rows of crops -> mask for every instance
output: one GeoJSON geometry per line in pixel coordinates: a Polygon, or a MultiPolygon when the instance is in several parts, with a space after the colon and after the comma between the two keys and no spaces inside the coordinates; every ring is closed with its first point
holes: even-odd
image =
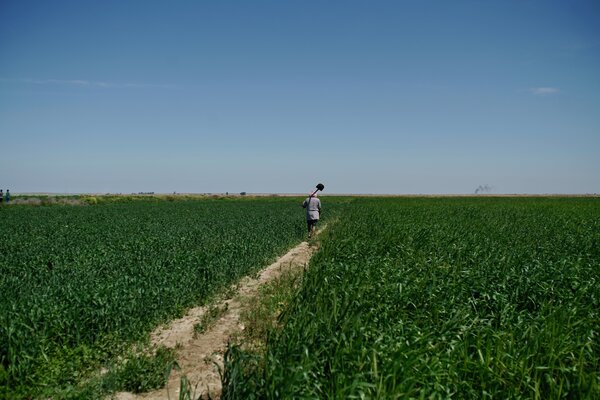
{"type": "Polygon", "coordinates": [[[272,332],[265,354],[253,355],[235,347],[228,350],[224,398],[381,398],[600,398],[600,202],[596,199],[358,199],[322,239],[322,250],[314,256],[302,287],[291,307],[280,317],[283,327],[272,332]]]}
{"type": "Polygon", "coordinates": [[[264,199],[257,200],[205,200],[201,201],[116,203],[93,206],[5,207],[0,209],[3,236],[0,246],[0,396],[25,397],[43,393],[45,389],[74,384],[88,371],[99,367],[123,348],[120,344],[141,339],[158,324],[181,314],[186,308],[202,302],[235,280],[259,268],[300,240],[305,235],[302,210],[297,199],[264,199]]]}

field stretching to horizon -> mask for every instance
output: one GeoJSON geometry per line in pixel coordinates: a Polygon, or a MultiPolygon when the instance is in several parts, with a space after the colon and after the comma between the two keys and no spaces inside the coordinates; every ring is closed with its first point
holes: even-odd
{"type": "MultiPolygon", "coordinates": [[[[127,345],[147,339],[148,333],[158,325],[181,315],[192,306],[202,304],[240,278],[258,270],[299,242],[306,235],[300,199],[212,199],[181,201],[168,201],[150,198],[131,201],[109,202],[88,206],[55,204],[46,206],[14,205],[0,207],[0,219],[4,236],[0,243],[0,398],[69,397],[69,391],[60,392],[76,385],[95,371],[105,368],[125,353],[127,345]]],[[[120,390],[157,385],[135,382],[113,387],[120,390]]],[[[155,360],[138,360],[141,369],[155,360]]],[[[113,380],[136,379],[131,377],[114,376],[113,380]]],[[[81,203],[97,203],[84,198],[81,203]]],[[[128,371],[117,371],[121,376],[128,371]]]]}
{"type": "MultiPolygon", "coordinates": [[[[255,350],[232,344],[225,355],[223,399],[273,398],[531,398],[535,399],[600,398],[600,202],[598,198],[524,197],[326,197],[322,199],[328,225],[297,291],[269,333],[266,345],[255,350]]],[[[184,197],[107,198],[86,196],[68,202],[44,201],[0,207],[0,220],[5,234],[0,242],[0,398],[96,398],[119,390],[144,391],[160,387],[176,356],[162,348],[150,356],[142,352],[151,330],[224,292],[238,279],[256,272],[306,237],[301,198],[285,197],[190,198],[184,197]],[[155,370],[158,380],[147,378],[147,370],[155,370]]]]}
{"type": "Polygon", "coordinates": [[[384,199],[356,199],[321,239],[321,249],[313,258],[296,298],[280,317],[280,327],[271,331],[265,352],[253,352],[234,346],[227,351],[223,399],[282,398],[378,399],[409,398],[530,398],[535,399],[600,398],[600,202],[596,199],[550,198],[457,198],[417,199],[388,198],[384,199]]]}

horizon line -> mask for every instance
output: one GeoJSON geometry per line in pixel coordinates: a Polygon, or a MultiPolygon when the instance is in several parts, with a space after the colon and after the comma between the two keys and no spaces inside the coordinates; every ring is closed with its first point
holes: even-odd
{"type": "MultiPolygon", "coordinates": [[[[302,197],[308,194],[301,192],[139,192],[135,193],[111,192],[11,192],[11,196],[102,196],[145,196],[149,197],[156,196],[190,196],[207,197],[211,196],[234,197],[261,197],[270,196],[293,197],[302,197]]],[[[319,193],[319,197],[387,197],[562,197],[600,197],[600,193],[595,192],[575,193],[561,193],[557,192],[551,193],[445,193],[353,193],[344,192],[340,193],[319,193]]]]}

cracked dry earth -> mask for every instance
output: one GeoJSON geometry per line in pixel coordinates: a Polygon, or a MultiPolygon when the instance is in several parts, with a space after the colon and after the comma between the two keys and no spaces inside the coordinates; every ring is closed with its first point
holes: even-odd
{"type": "Polygon", "coordinates": [[[307,242],[302,242],[259,273],[258,278],[253,279],[248,277],[244,278],[238,285],[238,292],[233,298],[221,302],[219,306],[226,306],[226,311],[210,329],[202,334],[194,334],[194,326],[209,308],[205,306],[191,309],[184,317],[173,321],[166,327],[161,327],[151,334],[152,343],[159,346],[163,345],[170,348],[177,348],[179,371],[173,369],[165,388],[151,392],[139,394],[124,392],[113,394],[110,398],[120,400],[144,399],[149,400],[175,399],[179,398],[180,385],[180,378],[185,375],[195,390],[195,398],[209,395],[213,398],[219,398],[221,393],[221,381],[217,366],[222,369],[223,363],[223,355],[230,337],[241,332],[244,328],[240,322],[240,314],[247,306],[249,297],[257,296],[260,286],[281,276],[284,271],[306,267],[317,246],[311,245],[307,242]]]}

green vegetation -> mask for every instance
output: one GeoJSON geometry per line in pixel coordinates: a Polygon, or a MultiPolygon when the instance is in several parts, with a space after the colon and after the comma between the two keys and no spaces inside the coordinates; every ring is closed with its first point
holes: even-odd
{"type": "Polygon", "coordinates": [[[204,333],[214,326],[218,320],[220,318],[224,315],[227,310],[227,302],[222,306],[215,304],[211,304],[206,311],[201,317],[199,322],[194,325],[194,334],[200,334],[204,333]]]}
{"type": "MultiPolygon", "coordinates": [[[[232,346],[225,357],[224,398],[549,398],[600,398],[600,202],[593,198],[359,198],[352,200],[327,198],[324,204],[330,227],[319,237],[320,247],[304,276],[288,275],[264,287],[245,319],[242,346],[232,346]]],[[[15,204],[0,209],[4,238],[0,243],[0,398],[99,398],[116,390],[146,391],[163,385],[176,360],[176,351],[149,346],[148,333],[158,325],[183,314],[190,306],[205,304],[227,292],[238,278],[255,272],[306,236],[299,198],[243,198],[97,197],[66,202],[48,201],[37,207],[15,204]]],[[[218,319],[222,310],[213,306],[196,328],[200,332],[218,319]]],[[[182,382],[183,393],[191,394],[189,382],[182,382]]]]}
{"type": "Polygon", "coordinates": [[[53,398],[68,399],[98,399],[106,396],[106,394],[121,391],[140,393],[164,387],[172,369],[178,368],[176,361],[176,350],[160,347],[154,353],[148,354],[130,353],[119,362],[108,365],[104,373],[90,378],[86,382],[75,387],[55,388],[52,394],[53,398]]]}
{"type": "Polygon", "coordinates": [[[264,347],[268,340],[268,336],[273,330],[281,327],[281,319],[284,312],[292,301],[302,282],[303,270],[291,270],[283,272],[280,276],[260,287],[258,295],[247,299],[247,304],[245,309],[241,312],[240,321],[244,327],[243,333],[239,339],[244,349],[248,349],[253,351],[260,350],[264,347]]]}
{"type": "MultiPolygon", "coordinates": [[[[124,364],[115,361],[134,344],[147,342],[149,332],[158,325],[183,314],[188,307],[208,302],[216,293],[226,290],[234,281],[261,268],[304,237],[305,227],[299,199],[287,198],[234,199],[230,198],[178,201],[156,198],[126,202],[98,200],[85,200],[90,206],[71,206],[59,205],[34,207],[16,204],[0,208],[0,218],[4,235],[0,245],[0,398],[23,398],[48,396],[69,397],[68,391],[110,365],[128,365],[125,375],[137,365],[140,371],[155,369],[160,377],[173,359],[160,354],[124,364]]],[[[132,384],[141,390],[154,387],[155,383],[132,384]]]]}
{"type": "Polygon", "coordinates": [[[226,355],[223,399],[282,398],[524,398],[547,399],[570,398],[600,398],[600,202],[596,199],[537,198],[533,199],[357,199],[321,239],[321,245],[302,281],[301,289],[280,318],[281,325],[270,329],[266,349],[257,352],[231,346],[226,355]]]}

